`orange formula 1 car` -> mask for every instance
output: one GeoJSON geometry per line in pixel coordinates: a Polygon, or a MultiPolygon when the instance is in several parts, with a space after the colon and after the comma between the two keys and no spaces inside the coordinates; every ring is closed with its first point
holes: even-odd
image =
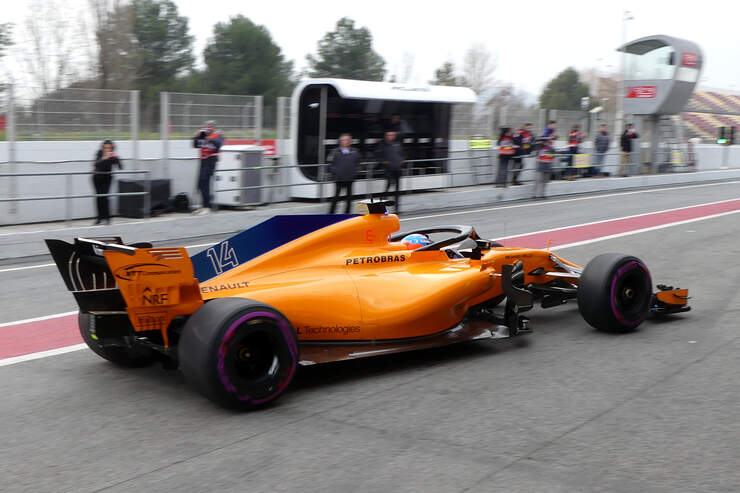
{"type": "Polygon", "coordinates": [[[649,315],[687,311],[687,290],[661,286],[654,294],[648,268],[636,257],[617,254],[600,254],[583,269],[546,250],[504,247],[494,241],[481,239],[471,226],[446,226],[399,233],[399,218],[386,212],[386,202],[365,203],[367,215],[276,216],[190,257],[184,248],[153,248],[148,244],[124,245],[119,238],[76,239],[74,245],[57,239],[46,242],[69,290],[73,293],[80,308],[79,325],[83,340],[100,356],[120,365],[139,365],[161,360],[172,367],[180,366],[187,381],[212,400],[228,406],[249,407],[272,401],[284,392],[299,365],[307,365],[445,345],[467,340],[512,337],[531,332],[525,313],[538,300],[544,309],[577,299],[581,315],[590,325],[603,330],[633,330],[649,315]]]}

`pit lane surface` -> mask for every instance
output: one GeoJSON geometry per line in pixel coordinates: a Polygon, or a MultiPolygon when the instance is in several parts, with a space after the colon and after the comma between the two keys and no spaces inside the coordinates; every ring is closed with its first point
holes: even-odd
{"type": "MultiPolygon", "coordinates": [[[[690,287],[694,311],[659,322],[647,322],[636,334],[606,335],[588,328],[574,305],[530,312],[535,334],[518,340],[489,342],[302,369],[290,391],[269,409],[244,415],[221,410],[185,387],[179,372],[158,369],[122,370],[106,363],[86,350],[0,368],[0,429],[4,445],[0,451],[0,491],[298,491],[465,491],[738,491],[740,365],[736,356],[740,341],[736,319],[740,305],[736,287],[740,278],[737,215],[730,215],[564,249],[558,253],[580,264],[605,250],[635,253],[647,263],[656,282],[690,287]]],[[[643,194],[581,197],[569,202],[539,203],[402,222],[403,229],[443,224],[473,224],[483,237],[499,237],[740,197],[737,183],[719,186],[686,188],[643,194]]],[[[42,268],[0,273],[5,290],[0,298],[4,322],[76,309],[55,270],[42,268]]]]}

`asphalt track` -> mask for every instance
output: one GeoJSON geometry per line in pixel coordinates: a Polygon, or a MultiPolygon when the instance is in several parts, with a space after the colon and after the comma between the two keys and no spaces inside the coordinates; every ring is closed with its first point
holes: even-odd
{"type": "MultiPolygon", "coordinates": [[[[480,342],[433,350],[301,369],[289,392],[270,408],[245,414],[222,411],[186,387],[179,372],[156,367],[134,370],[116,369],[86,349],[0,367],[0,491],[568,491],[740,491],[740,359],[740,323],[739,213],[740,185],[734,183],[570,198],[403,218],[403,229],[439,224],[474,224],[482,236],[557,245],[559,229],[569,231],[572,245],[557,252],[581,265],[605,250],[632,253],[646,262],[656,282],[690,287],[694,311],[660,321],[649,321],[632,334],[616,335],[593,331],[579,316],[575,304],[530,312],[534,334],[517,340],[480,342]],[[576,239],[587,228],[590,239],[576,239]]],[[[5,271],[1,269],[38,266],[41,262],[0,268],[0,334],[12,327],[8,322],[73,311],[76,306],[52,267],[5,271]]],[[[46,330],[33,321],[30,329],[46,330]]]]}

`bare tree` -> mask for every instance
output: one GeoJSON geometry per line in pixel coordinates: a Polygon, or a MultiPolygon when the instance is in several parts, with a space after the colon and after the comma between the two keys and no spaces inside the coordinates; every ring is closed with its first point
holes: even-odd
{"type": "Polygon", "coordinates": [[[492,88],[495,84],[495,80],[493,76],[497,65],[496,58],[482,43],[475,43],[467,51],[464,58],[462,74],[462,84],[471,88],[475,93],[479,95],[492,88]]]}
{"type": "MultiPolygon", "coordinates": [[[[0,24],[0,68],[2,69],[3,79],[10,78],[9,71],[6,66],[3,59],[6,54],[7,48],[12,45],[12,24],[8,23],[0,24]]],[[[5,81],[0,84],[0,89],[4,89],[5,81]]]]}
{"type": "Polygon", "coordinates": [[[12,24],[8,23],[3,23],[5,24],[0,24],[0,57],[5,56],[5,48],[11,44],[12,44],[12,40],[11,36],[12,32],[12,24]]]}
{"type": "Polygon", "coordinates": [[[496,87],[494,94],[488,101],[488,106],[492,105],[495,107],[506,107],[512,110],[520,110],[527,107],[526,96],[521,92],[516,90],[512,84],[509,83],[496,87]]]}
{"type": "Polygon", "coordinates": [[[35,90],[43,94],[58,90],[83,75],[81,68],[85,66],[81,40],[80,23],[75,21],[75,14],[62,2],[55,0],[37,0],[32,3],[29,14],[23,23],[19,48],[19,61],[24,68],[26,76],[35,90]]]}

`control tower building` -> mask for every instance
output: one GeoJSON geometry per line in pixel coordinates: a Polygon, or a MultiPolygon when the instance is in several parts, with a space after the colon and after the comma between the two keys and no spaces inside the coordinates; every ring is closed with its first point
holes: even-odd
{"type": "Polygon", "coordinates": [[[623,108],[624,115],[633,115],[633,121],[642,141],[650,141],[649,157],[640,161],[648,161],[659,166],[670,161],[668,147],[672,144],[680,144],[682,139],[680,130],[671,117],[681,112],[691,96],[698,81],[703,63],[703,56],[700,48],[695,42],[664,35],[653,35],[634,40],[620,47],[618,51],[625,53],[623,75],[624,79],[623,108]]]}

